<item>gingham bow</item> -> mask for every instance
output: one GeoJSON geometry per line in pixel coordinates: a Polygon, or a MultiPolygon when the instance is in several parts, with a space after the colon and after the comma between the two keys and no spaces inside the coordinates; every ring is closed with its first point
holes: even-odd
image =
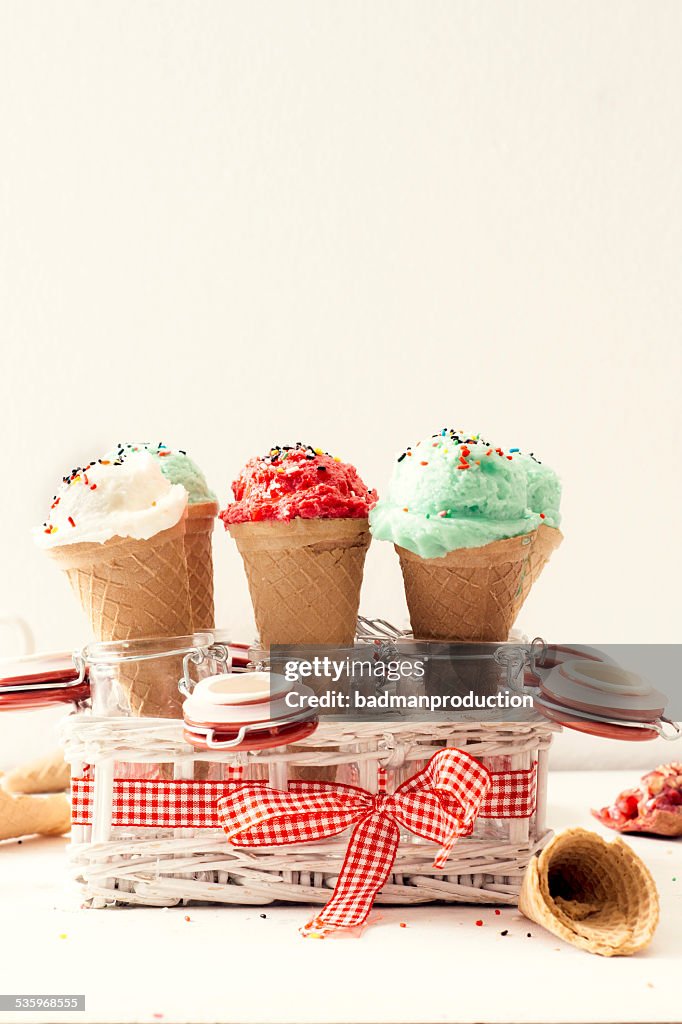
{"type": "Polygon", "coordinates": [[[363,923],[393,867],[400,837],[399,826],[440,845],[433,867],[442,868],[457,838],[471,834],[480,806],[491,783],[489,772],[478,762],[459,749],[447,748],[436,753],[425,767],[389,795],[382,786],[382,771],[377,795],[353,786],[322,782],[291,781],[287,793],[272,789],[264,782],[244,782],[218,801],[218,815],[232,845],[242,847],[265,847],[313,841],[337,835],[354,826],[343,864],[331,899],[320,913],[302,930],[304,935],[321,934],[337,928],[351,928],[363,923]]]}

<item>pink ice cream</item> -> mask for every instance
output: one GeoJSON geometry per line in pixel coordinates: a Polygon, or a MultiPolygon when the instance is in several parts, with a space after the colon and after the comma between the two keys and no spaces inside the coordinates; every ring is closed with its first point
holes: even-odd
{"type": "Polygon", "coordinates": [[[225,525],[270,520],[285,522],[298,518],[307,519],[366,518],[377,499],[376,492],[367,488],[353,466],[315,448],[298,443],[294,446],[273,447],[265,457],[250,459],[232,486],[235,501],[219,514],[225,525]]]}

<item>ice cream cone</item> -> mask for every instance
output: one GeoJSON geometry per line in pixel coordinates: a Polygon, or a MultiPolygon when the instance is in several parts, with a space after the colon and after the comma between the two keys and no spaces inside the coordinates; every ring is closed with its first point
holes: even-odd
{"type": "MultiPolygon", "coordinates": [[[[81,543],[56,546],[48,550],[49,555],[66,574],[89,620],[96,638],[101,641],[117,641],[150,637],[184,636],[192,633],[192,619],[184,543],[186,519],[184,515],[176,525],[145,540],[114,538],[103,543],[81,543]]],[[[176,685],[181,673],[181,661],[166,657],[158,662],[121,663],[120,678],[134,714],[146,717],[181,717],[181,699],[176,685]]]]}
{"type": "Polygon", "coordinates": [[[535,531],[529,534],[498,541],[478,547],[456,549],[439,558],[424,558],[395,544],[401,564],[409,613],[414,636],[419,639],[491,642],[506,640],[523,600],[522,587],[536,535],[535,531]]]}
{"type": "Polygon", "coordinates": [[[71,826],[71,806],[67,795],[63,793],[44,795],[12,795],[0,786],[0,840],[36,834],[45,835],[61,835],[69,831],[71,826]]]}
{"type": "Polygon", "coordinates": [[[70,784],[70,768],[64,758],[63,750],[59,748],[50,754],[21,765],[8,772],[2,779],[2,784],[7,791],[17,794],[37,794],[59,792],[67,790],[70,784]]]}
{"type": "Polygon", "coordinates": [[[189,505],[184,544],[188,575],[192,619],[194,631],[212,629],[215,625],[214,600],[214,585],[212,543],[212,534],[219,506],[217,502],[201,502],[189,505]]]}
{"type": "Polygon", "coordinates": [[[548,526],[543,523],[539,527],[529,553],[529,557],[525,567],[517,600],[516,610],[517,614],[533,586],[539,577],[552,554],[563,541],[563,535],[558,528],[548,526]]]}
{"type": "Polygon", "coordinates": [[[523,880],[519,904],[522,913],[560,938],[582,949],[605,956],[630,955],[648,945],[658,924],[659,910],[657,890],[648,869],[625,842],[618,838],[609,844],[595,833],[575,827],[559,834],[531,861],[523,880]]]}
{"type": "Polygon", "coordinates": [[[351,644],[354,638],[365,557],[370,538],[367,519],[297,519],[286,522],[267,521],[230,524],[228,528],[237,545],[244,562],[261,643],[267,647],[273,644],[351,644]]]}

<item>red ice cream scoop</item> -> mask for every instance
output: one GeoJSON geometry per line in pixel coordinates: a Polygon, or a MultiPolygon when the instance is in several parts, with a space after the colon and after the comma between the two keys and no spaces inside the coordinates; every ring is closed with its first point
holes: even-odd
{"type": "Polygon", "coordinates": [[[232,487],[235,500],[219,515],[225,525],[272,520],[286,522],[296,518],[309,519],[366,518],[377,499],[376,492],[367,488],[354,466],[311,446],[298,443],[293,446],[273,447],[266,456],[253,458],[246,465],[232,487]]]}

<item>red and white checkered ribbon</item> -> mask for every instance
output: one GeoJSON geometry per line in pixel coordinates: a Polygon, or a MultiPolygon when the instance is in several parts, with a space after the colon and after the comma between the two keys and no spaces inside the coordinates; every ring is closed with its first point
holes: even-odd
{"type": "MultiPolygon", "coordinates": [[[[129,827],[163,829],[185,828],[214,829],[221,827],[216,801],[226,795],[232,783],[227,780],[217,781],[138,779],[119,779],[114,780],[112,802],[111,827],[129,827]]],[[[530,818],[536,807],[537,771],[535,764],[530,769],[490,773],[491,785],[484,798],[477,817],[486,819],[530,818]]],[[[92,823],[93,810],[94,780],[90,775],[72,778],[72,821],[74,825],[88,825],[92,823]]],[[[241,778],[241,774],[233,770],[232,777],[235,782],[241,778]]]]}
{"type": "Polygon", "coordinates": [[[377,894],[393,868],[400,837],[400,826],[440,846],[433,867],[442,868],[457,838],[471,834],[476,817],[491,783],[489,771],[467,754],[451,747],[437,752],[425,767],[389,795],[383,787],[376,795],[352,786],[322,782],[292,781],[286,793],[269,788],[265,782],[245,782],[218,801],[218,812],[230,842],[239,847],[267,847],[315,841],[339,834],[354,826],[334,892],[324,909],[303,930],[304,935],[322,935],[334,929],[355,927],[365,922],[377,894]]]}
{"type": "Polygon", "coordinates": [[[530,768],[496,772],[491,772],[491,786],[484,799],[478,816],[485,819],[530,818],[535,811],[537,795],[537,761],[530,768]]]}
{"type": "MultiPolygon", "coordinates": [[[[128,779],[114,779],[111,809],[111,826],[163,829],[187,828],[202,829],[214,829],[222,827],[217,812],[217,802],[236,782],[241,784],[242,768],[230,766],[225,768],[228,778],[222,781],[166,780],[144,778],[128,779]]],[[[88,825],[92,824],[95,781],[88,767],[86,776],[71,778],[72,825],[88,825]]]]}

